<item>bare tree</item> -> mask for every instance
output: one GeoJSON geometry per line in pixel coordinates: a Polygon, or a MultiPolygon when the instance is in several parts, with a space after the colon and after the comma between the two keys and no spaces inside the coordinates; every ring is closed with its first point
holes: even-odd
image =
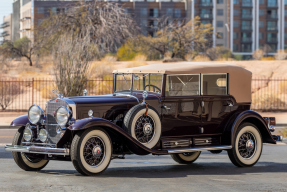
{"type": "Polygon", "coordinates": [[[171,57],[178,57],[184,59],[185,55],[194,51],[201,51],[205,52],[212,44],[212,39],[213,29],[211,24],[202,24],[199,17],[195,17],[195,18],[187,23],[185,23],[181,20],[175,20],[171,22],[169,18],[161,18],[158,22],[158,26],[154,28],[156,36],[155,37],[147,36],[149,37],[141,36],[139,40],[143,44],[149,47],[152,51],[156,51],[163,55],[167,52],[171,52],[171,57]]]}
{"type": "Polygon", "coordinates": [[[92,59],[102,57],[108,52],[112,52],[116,50],[118,46],[128,38],[134,37],[138,31],[133,19],[117,4],[109,2],[96,1],[94,2],[82,2],[64,12],[59,13],[43,23],[42,29],[39,29],[41,39],[45,38],[52,47],[53,59],[55,66],[55,71],[56,83],[61,93],[66,96],[77,95],[81,95],[87,80],[87,71],[90,67],[89,63],[92,59]]]}

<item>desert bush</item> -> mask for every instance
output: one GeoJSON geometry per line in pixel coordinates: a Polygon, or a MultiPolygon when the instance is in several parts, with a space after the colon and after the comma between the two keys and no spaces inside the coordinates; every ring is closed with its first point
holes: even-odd
{"type": "Polygon", "coordinates": [[[286,54],[284,50],[277,50],[277,52],[275,56],[275,59],[278,60],[285,60],[287,56],[287,52],[286,54]]]}
{"type": "Polygon", "coordinates": [[[252,55],[253,58],[257,60],[260,60],[264,55],[264,51],[260,49],[256,50],[255,50],[252,55]]]}
{"type": "Polygon", "coordinates": [[[135,61],[139,61],[143,62],[147,60],[147,57],[145,55],[141,54],[137,54],[134,59],[135,61]]]}
{"type": "Polygon", "coordinates": [[[116,57],[111,56],[107,56],[104,58],[100,60],[102,61],[97,61],[91,62],[91,66],[89,71],[89,76],[95,78],[97,77],[102,78],[107,75],[111,75],[113,71],[115,68],[116,57]]]}
{"type": "Polygon", "coordinates": [[[210,59],[211,60],[226,59],[227,61],[227,59],[232,57],[232,53],[231,52],[228,48],[220,46],[221,47],[215,47],[209,48],[206,52],[207,55],[210,59]]]}
{"type": "Polygon", "coordinates": [[[192,61],[194,57],[195,56],[190,53],[189,53],[185,55],[185,60],[188,61],[192,61]]]}
{"type": "Polygon", "coordinates": [[[233,56],[235,60],[239,61],[243,60],[243,55],[235,55],[233,56]]]}
{"type": "Polygon", "coordinates": [[[276,94],[278,93],[273,93],[257,94],[256,93],[252,95],[252,103],[253,109],[255,105],[256,107],[254,108],[260,108],[266,110],[277,109],[281,107],[285,107],[285,102],[281,100],[280,95],[276,94]]]}
{"type": "Polygon", "coordinates": [[[268,57],[263,57],[262,56],[261,61],[271,61],[275,60],[275,58],[270,56],[268,57]]]}
{"type": "Polygon", "coordinates": [[[180,62],[184,60],[180,58],[171,58],[169,59],[164,59],[163,62],[164,63],[176,62],[180,62]]]}
{"type": "Polygon", "coordinates": [[[285,138],[287,138],[287,129],[285,128],[282,130],[278,132],[285,138]]]}
{"type": "Polygon", "coordinates": [[[194,59],[193,61],[198,62],[203,62],[210,61],[209,57],[205,55],[197,55],[194,59]]]}
{"type": "Polygon", "coordinates": [[[137,53],[138,52],[135,52],[134,48],[131,42],[127,41],[129,42],[124,43],[117,51],[117,56],[120,61],[130,61],[134,59],[136,57],[137,53]]]}
{"type": "Polygon", "coordinates": [[[164,55],[164,60],[167,60],[172,58],[172,53],[168,51],[168,53],[167,51],[164,55]]]}
{"type": "Polygon", "coordinates": [[[11,81],[9,82],[0,82],[0,106],[2,110],[6,110],[7,107],[11,105],[18,95],[19,95],[23,92],[22,89],[18,83],[11,81]]]}

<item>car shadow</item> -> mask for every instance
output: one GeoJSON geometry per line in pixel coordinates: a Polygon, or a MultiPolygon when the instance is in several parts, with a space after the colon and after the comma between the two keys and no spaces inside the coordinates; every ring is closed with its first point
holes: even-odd
{"type": "MultiPolygon", "coordinates": [[[[260,162],[255,165],[256,166],[251,167],[239,168],[230,163],[196,163],[189,165],[167,165],[145,166],[121,167],[115,167],[109,168],[103,173],[98,176],[103,177],[108,177],[106,178],[115,177],[143,178],[177,178],[190,176],[195,175],[228,175],[243,175],[247,173],[252,174],[270,173],[274,173],[287,172],[287,163],[260,162]]],[[[83,176],[77,172],[73,170],[52,170],[46,169],[39,172],[45,174],[54,174],[70,176],[83,176]]]]}

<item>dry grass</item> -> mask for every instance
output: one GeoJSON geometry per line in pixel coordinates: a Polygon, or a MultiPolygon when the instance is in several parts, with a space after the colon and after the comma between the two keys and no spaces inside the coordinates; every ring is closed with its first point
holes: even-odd
{"type": "Polygon", "coordinates": [[[273,57],[268,56],[270,57],[263,57],[262,56],[261,61],[271,61],[275,60],[275,58],[273,57]]]}
{"type": "Polygon", "coordinates": [[[52,93],[53,89],[56,89],[56,85],[52,84],[54,85],[49,85],[45,87],[44,87],[40,90],[42,98],[47,99],[51,99],[53,96],[53,91],[52,93]]]}
{"type": "Polygon", "coordinates": [[[146,59],[148,58],[144,55],[137,55],[134,59],[134,60],[127,63],[126,67],[129,68],[142,66],[147,65],[146,59]]]}
{"type": "Polygon", "coordinates": [[[252,108],[259,108],[267,110],[278,109],[285,106],[285,102],[280,99],[280,95],[276,94],[278,93],[270,92],[266,92],[268,93],[260,94],[252,94],[252,108]]]}
{"type": "Polygon", "coordinates": [[[97,77],[102,78],[107,75],[111,75],[113,70],[115,69],[116,59],[117,61],[116,57],[111,56],[107,56],[100,61],[94,61],[91,63],[90,72],[90,77],[95,78],[97,77]]]}

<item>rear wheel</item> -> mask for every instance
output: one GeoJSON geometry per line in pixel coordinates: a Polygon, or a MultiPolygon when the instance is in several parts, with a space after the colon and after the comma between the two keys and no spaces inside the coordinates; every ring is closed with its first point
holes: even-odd
{"type": "MultiPolygon", "coordinates": [[[[18,152],[12,152],[12,153],[14,160],[18,166],[22,169],[26,171],[38,171],[42,169],[47,165],[49,161],[41,158],[41,155],[35,155],[18,152]],[[38,156],[40,157],[37,157],[38,156]]],[[[20,128],[16,133],[13,140],[12,145],[21,145],[23,141],[23,128],[20,128]]]]}
{"type": "Polygon", "coordinates": [[[181,164],[191,164],[197,160],[201,153],[201,151],[197,151],[199,152],[184,153],[180,154],[171,154],[172,159],[178,163],[181,164]]]}
{"type": "Polygon", "coordinates": [[[263,143],[262,142],[262,138],[260,133],[257,127],[254,125],[250,123],[243,123],[239,128],[236,134],[233,145],[234,146],[232,149],[228,150],[228,155],[233,164],[239,167],[250,167],[256,164],[261,156],[263,143]]]}
{"type": "Polygon", "coordinates": [[[71,149],[71,159],[74,166],[76,170],[80,173],[84,175],[88,175],[92,176],[97,175],[101,173],[106,170],[110,163],[112,155],[112,145],[111,140],[108,134],[104,130],[95,128],[96,129],[89,129],[81,134],[80,133],[76,134],[72,142],[71,149]]]}

